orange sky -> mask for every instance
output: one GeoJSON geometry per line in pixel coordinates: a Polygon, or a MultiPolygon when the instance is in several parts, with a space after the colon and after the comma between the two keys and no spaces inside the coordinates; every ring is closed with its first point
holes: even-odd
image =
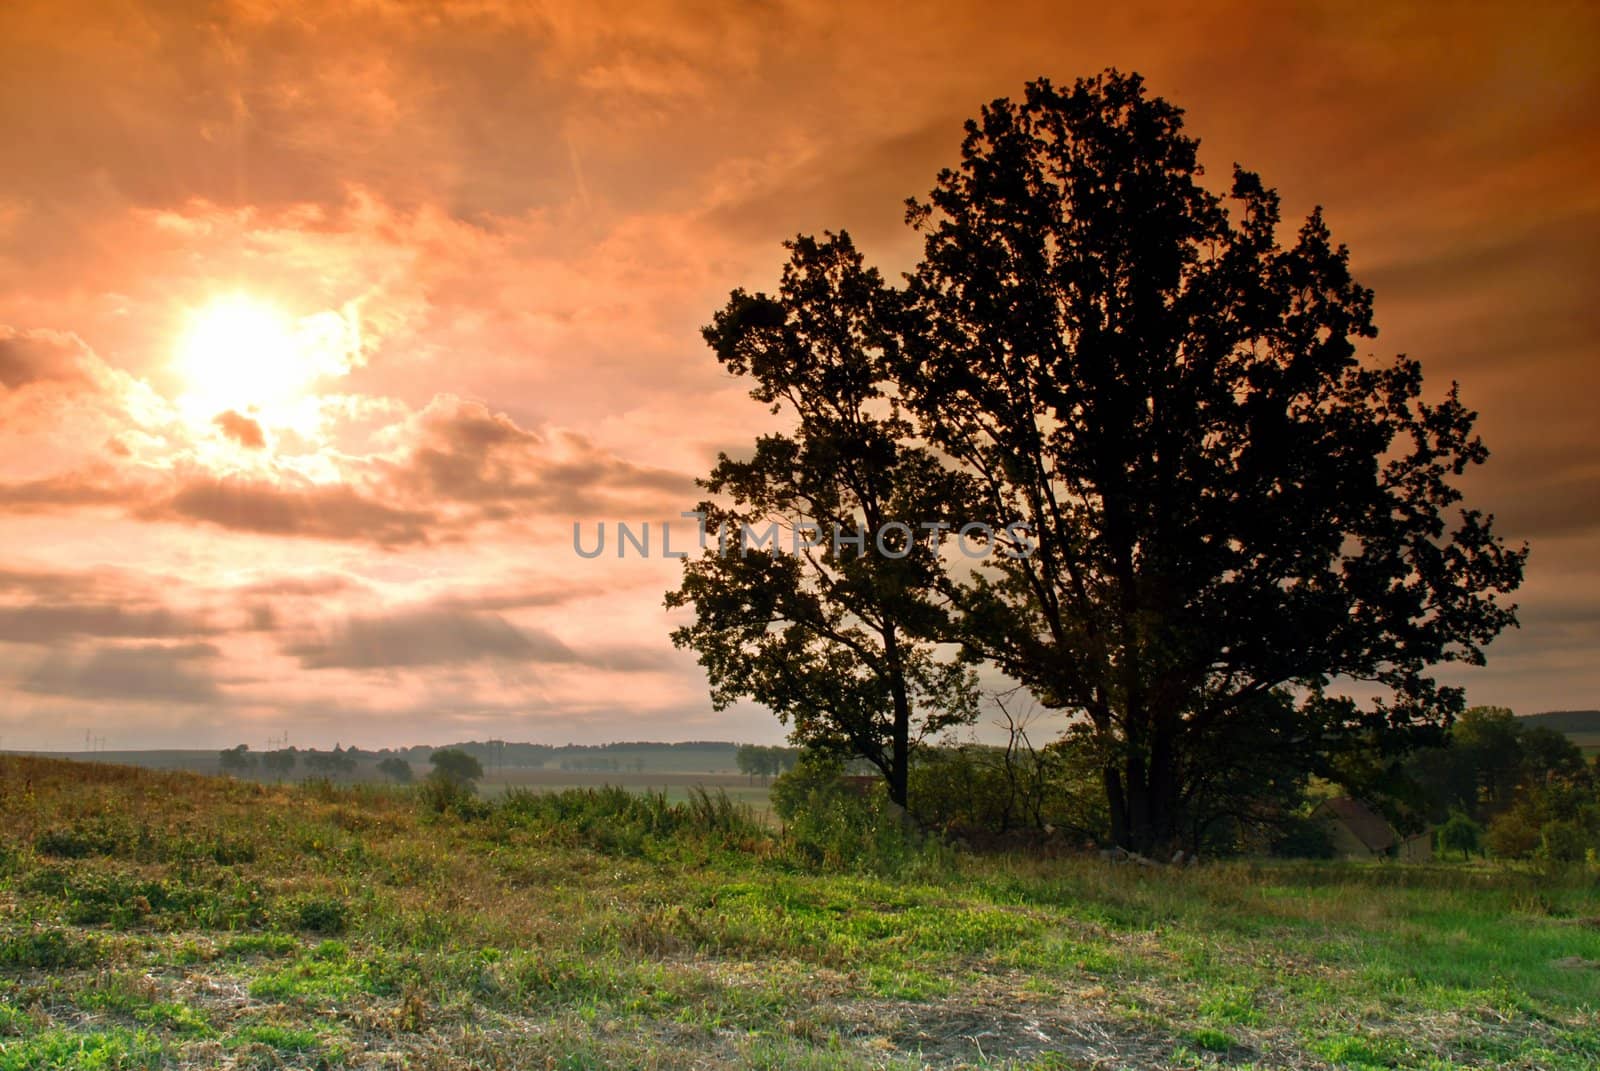
{"type": "Polygon", "coordinates": [[[1600,705],[1600,452],[1596,446],[1600,129],[1600,20],[1586,4],[1387,8],[1353,4],[1152,6],[930,5],[909,16],[895,5],[547,3],[7,2],[0,11],[0,626],[0,747],[76,748],[90,729],[114,747],[292,743],[379,745],[490,736],[547,741],[780,737],[760,711],[711,712],[694,660],[671,649],[660,595],[677,574],[669,561],[580,560],[570,549],[573,520],[659,520],[694,502],[691,478],[763,427],[764,411],[719,369],[697,332],[731,287],[772,281],[786,235],[844,227],[891,273],[916,256],[899,207],[956,158],[962,119],[1040,73],[1064,82],[1115,64],[1184,107],[1213,175],[1240,161],[1279,188],[1291,217],[1321,202],[1361,281],[1377,290],[1378,352],[1420,357],[1435,391],[1457,377],[1495,456],[1470,489],[1511,538],[1533,543],[1520,630],[1492,647],[1489,667],[1459,675],[1472,699],[1532,711],[1600,705]],[[288,354],[262,373],[255,354],[288,354]]]}

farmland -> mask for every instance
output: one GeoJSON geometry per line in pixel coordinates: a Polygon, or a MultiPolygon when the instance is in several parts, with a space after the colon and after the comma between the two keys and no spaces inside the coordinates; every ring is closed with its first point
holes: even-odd
{"type": "Polygon", "coordinates": [[[431,813],[404,791],[371,786],[271,785],[49,760],[0,758],[0,1068],[179,1067],[897,1067],[1592,1067],[1600,1057],[1600,898],[1592,876],[1477,865],[1217,864],[1176,871],[1113,865],[1096,858],[966,857],[932,845],[840,866],[810,860],[747,812],[705,795],[698,806],[619,792],[509,793],[458,812],[431,813]]]}

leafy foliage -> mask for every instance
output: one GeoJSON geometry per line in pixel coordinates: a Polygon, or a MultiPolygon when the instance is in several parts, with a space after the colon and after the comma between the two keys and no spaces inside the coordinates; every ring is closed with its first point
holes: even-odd
{"type": "Polygon", "coordinates": [[[429,777],[469,789],[485,775],[481,762],[475,757],[457,748],[446,748],[434,752],[428,760],[433,768],[429,777]]]}
{"type": "Polygon", "coordinates": [[[414,775],[410,763],[396,756],[390,756],[378,762],[376,768],[381,773],[390,780],[398,784],[408,784],[412,782],[414,775]]]}
{"type": "Polygon", "coordinates": [[[673,643],[697,652],[719,709],[746,697],[764,704],[790,727],[793,742],[866,758],[884,773],[892,800],[904,805],[911,752],[917,741],[975,716],[971,670],[936,647],[947,627],[932,592],[940,571],[939,538],[920,538],[921,524],[948,519],[957,495],[952,477],[928,450],[910,441],[912,430],[883,390],[896,350],[890,327],[899,301],[843,235],[794,240],[777,297],[737,291],[704,333],[725,368],[755,380],[752,396],[796,421],[791,433],[763,436],[746,462],[723,456],[702,487],[725,500],[698,507],[718,544],[685,564],[681,588],[667,594],[668,608],[694,607],[696,620],[673,631],[673,643]]]}
{"type": "Polygon", "coordinates": [[[719,526],[766,518],[872,528],[883,520],[987,525],[1000,552],[977,568],[939,555],[937,536],[903,558],[837,553],[711,555],[689,564],[669,606],[695,605],[699,618],[673,637],[700,654],[718,704],[754,697],[792,725],[798,743],[849,748],[881,765],[901,802],[910,708],[928,725],[964,720],[964,665],[932,657],[950,643],[1027,687],[1043,704],[1083,716],[1118,843],[1145,850],[1198,836],[1222,820],[1244,829],[1262,814],[1248,787],[1265,773],[1267,800],[1290,794],[1335,742],[1355,739],[1392,751],[1436,735],[1463,706],[1462,694],[1431,675],[1441,662],[1482,663],[1484,647],[1516,618],[1502,597],[1519,587],[1526,551],[1505,546],[1482,513],[1461,507],[1460,477],[1488,456],[1456,388],[1426,402],[1417,361],[1362,362],[1356,348],[1375,337],[1371,291],[1357,283],[1318,210],[1283,244],[1278,196],[1255,174],[1236,167],[1225,195],[1208,189],[1179,108],[1146,92],[1141,78],[1111,71],[1063,90],[1040,79],[1017,101],[998,99],[967,125],[959,167],[942,171],[927,202],[909,201],[908,221],[925,233],[924,254],[903,292],[887,289],[843,235],[795,239],[777,298],[737,291],[706,333],[725,367],[756,382],[751,395],[799,418],[794,434],[762,437],[751,461],[722,460],[705,487],[733,503],[703,507],[719,526]],[[1364,682],[1377,696],[1365,705],[1324,695],[1332,680],[1364,682]]]}

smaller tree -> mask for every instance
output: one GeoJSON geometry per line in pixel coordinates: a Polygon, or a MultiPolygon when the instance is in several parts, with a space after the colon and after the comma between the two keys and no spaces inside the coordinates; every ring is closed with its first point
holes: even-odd
{"type": "Polygon", "coordinates": [[[291,771],[297,763],[297,750],[293,748],[273,750],[263,754],[261,761],[263,768],[280,778],[291,771]]]}
{"type": "Polygon", "coordinates": [[[352,772],[356,765],[355,759],[338,747],[330,752],[308,751],[303,756],[305,764],[308,768],[321,772],[338,774],[352,772]]]}
{"type": "Polygon", "coordinates": [[[1441,852],[1450,851],[1460,851],[1464,861],[1470,852],[1478,852],[1480,848],[1482,831],[1478,824],[1465,814],[1458,811],[1453,813],[1449,819],[1438,831],[1438,842],[1441,852]]]}
{"type": "Polygon", "coordinates": [[[763,772],[763,762],[762,749],[757,745],[747,744],[739,746],[736,750],[736,764],[739,771],[747,776],[753,785],[755,776],[763,772]]]}
{"type": "Polygon", "coordinates": [[[377,771],[397,784],[410,784],[413,780],[414,774],[410,764],[397,756],[391,756],[380,761],[377,765],[377,771]]]}
{"type": "Polygon", "coordinates": [[[465,789],[474,789],[477,781],[484,776],[483,768],[478,759],[458,748],[445,748],[433,753],[429,761],[433,768],[429,777],[465,789]]]}
{"type": "Polygon", "coordinates": [[[922,741],[976,716],[974,674],[943,640],[948,622],[934,585],[942,570],[940,551],[963,518],[955,504],[962,481],[917,441],[890,388],[900,296],[864,263],[846,233],[795,238],[777,296],[736,291],[703,334],[726,370],[752,379],[751,397],[793,420],[789,433],[762,436],[746,461],[724,455],[701,486],[718,499],[700,504],[706,533],[717,532],[715,546],[684,562],[682,586],[665,597],[668,609],[693,608],[696,619],[671,633],[675,646],[697,652],[717,710],[747,698],[767,706],[790,730],[791,743],[865,760],[883,773],[891,801],[904,808],[912,753],[922,741]]]}
{"type": "Polygon", "coordinates": [[[249,746],[245,744],[239,744],[232,748],[224,749],[219,752],[221,767],[224,771],[239,772],[252,768],[255,764],[255,757],[249,754],[249,746]]]}

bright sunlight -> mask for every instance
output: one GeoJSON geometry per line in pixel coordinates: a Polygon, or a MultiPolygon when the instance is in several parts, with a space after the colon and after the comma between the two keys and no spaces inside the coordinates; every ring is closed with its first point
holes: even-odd
{"type": "Polygon", "coordinates": [[[353,326],[337,313],[329,312],[294,320],[274,306],[247,295],[237,294],[218,298],[193,313],[178,346],[175,364],[184,384],[179,403],[186,416],[198,423],[207,423],[226,410],[281,419],[305,399],[316,380],[348,373],[356,347],[352,345],[353,326]]]}

